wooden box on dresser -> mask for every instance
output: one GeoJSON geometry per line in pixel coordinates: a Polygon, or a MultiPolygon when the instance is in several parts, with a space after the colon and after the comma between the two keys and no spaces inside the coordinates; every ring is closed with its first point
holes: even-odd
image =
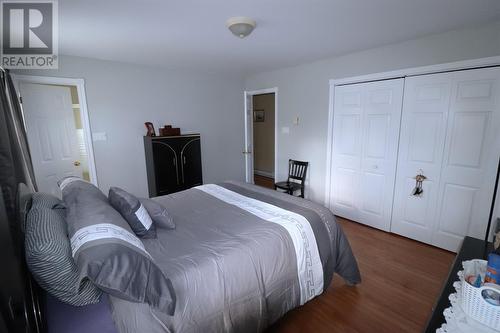
{"type": "Polygon", "coordinates": [[[144,136],[144,142],[149,194],[150,197],[154,197],[168,194],[184,190],[203,183],[202,176],[202,170],[200,136],[199,134],[191,134],[187,135],[162,137],[154,137],[144,136]]]}

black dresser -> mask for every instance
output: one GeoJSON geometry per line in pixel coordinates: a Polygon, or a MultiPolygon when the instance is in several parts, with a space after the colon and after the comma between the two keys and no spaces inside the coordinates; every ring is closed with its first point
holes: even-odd
{"type": "Polygon", "coordinates": [[[184,190],[203,183],[202,176],[202,168],[200,138],[200,134],[191,134],[189,135],[163,137],[152,137],[144,136],[144,142],[149,194],[150,197],[160,196],[184,190]]]}
{"type": "MultiPolygon", "coordinates": [[[[462,269],[462,262],[467,260],[476,259],[482,259],[483,257],[485,246],[485,241],[467,236],[464,239],[461,247],[453,263],[446,281],[443,286],[441,293],[435,304],[431,315],[427,323],[424,333],[435,333],[437,329],[441,327],[446,321],[443,313],[445,309],[451,306],[449,295],[455,291],[453,284],[454,282],[459,280],[457,275],[458,271],[462,269]]],[[[488,243],[488,251],[491,251],[493,246],[492,243],[488,243]]]]}

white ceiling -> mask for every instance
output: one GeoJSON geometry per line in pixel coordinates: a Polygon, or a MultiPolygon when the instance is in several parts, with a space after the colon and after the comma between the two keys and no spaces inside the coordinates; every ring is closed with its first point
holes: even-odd
{"type": "Polygon", "coordinates": [[[257,0],[83,0],[59,0],[60,30],[60,54],[72,55],[174,68],[187,68],[206,71],[218,71],[241,74],[265,71],[313,61],[329,57],[473,25],[477,25],[500,19],[500,0],[257,0]],[[225,21],[232,16],[249,16],[257,21],[257,28],[248,38],[241,40],[232,35],[225,26],[225,21]]]}

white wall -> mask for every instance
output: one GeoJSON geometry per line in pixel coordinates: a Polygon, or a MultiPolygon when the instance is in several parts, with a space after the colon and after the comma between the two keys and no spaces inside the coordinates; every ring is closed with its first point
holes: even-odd
{"type": "Polygon", "coordinates": [[[245,87],[248,91],[273,87],[279,87],[278,106],[278,128],[290,127],[290,134],[278,133],[278,179],[286,177],[288,159],[292,158],[311,162],[308,175],[309,184],[306,188],[306,196],[315,201],[324,203],[326,160],[326,151],[329,91],[328,80],[379,72],[455,61],[500,55],[500,22],[486,26],[450,32],[328,59],[300,66],[250,76],[245,79],[245,87]],[[298,126],[293,125],[293,119],[297,115],[301,118],[298,126]]]}
{"type": "Polygon", "coordinates": [[[170,124],[181,128],[182,132],[201,132],[202,142],[203,179],[206,183],[217,182],[229,179],[244,180],[244,162],[241,150],[244,145],[243,102],[243,80],[239,78],[161,69],[85,58],[60,56],[58,70],[16,71],[20,74],[81,78],[85,80],[88,107],[92,132],[107,132],[108,140],[94,142],[94,148],[99,186],[106,193],[110,186],[119,186],[139,196],[147,196],[148,191],[147,186],[143,140],[142,136],[146,133],[144,126],[145,120],[153,122],[157,131],[160,124],[170,124]]]}

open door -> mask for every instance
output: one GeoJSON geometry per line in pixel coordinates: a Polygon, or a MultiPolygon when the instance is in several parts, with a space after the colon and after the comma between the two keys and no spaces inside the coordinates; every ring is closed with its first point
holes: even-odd
{"type": "Polygon", "coordinates": [[[246,182],[270,188],[274,188],[275,178],[278,169],[277,162],[277,122],[278,108],[277,99],[278,88],[271,88],[252,91],[245,91],[245,145],[243,149],[243,153],[245,157],[246,182]]]}
{"type": "Polygon", "coordinates": [[[82,111],[84,99],[79,97],[79,87],[74,84],[65,85],[46,83],[38,83],[33,79],[21,77],[18,86],[18,92],[22,101],[23,114],[25,120],[28,142],[30,148],[35,176],[39,191],[52,194],[60,198],[61,194],[57,181],[67,176],[77,176],[96,184],[96,180],[93,165],[93,156],[89,137],[90,129],[82,111]]]}
{"type": "Polygon", "coordinates": [[[245,157],[246,182],[250,183],[254,183],[254,176],[253,151],[253,96],[250,92],[245,92],[245,146],[243,150],[243,153],[245,157]]]}

